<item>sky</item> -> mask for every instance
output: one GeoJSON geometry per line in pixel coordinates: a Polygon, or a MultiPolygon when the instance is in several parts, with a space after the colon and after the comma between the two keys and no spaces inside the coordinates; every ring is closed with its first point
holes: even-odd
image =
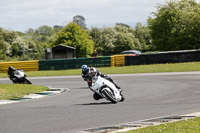
{"type": "Polygon", "coordinates": [[[0,0],[0,27],[7,30],[11,30],[24,32],[30,28],[36,29],[41,26],[45,25],[53,27],[55,25],[65,26],[72,21],[74,16],[79,15],[83,16],[86,20],[86,25],[88,28],[95,27],[105,27],[113,26],[117,23],[124,23],[134,27],[135,24],[139,22],[145,24],[149,16],[152,16],[152,12],[157,11],[157,6],[160,4],[164,4],[166,0],[0,0]]]}

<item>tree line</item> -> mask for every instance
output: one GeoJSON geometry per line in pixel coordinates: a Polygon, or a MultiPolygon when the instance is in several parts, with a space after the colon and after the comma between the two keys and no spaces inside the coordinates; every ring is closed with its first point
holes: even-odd
{"type": "Polygon", "coordinates": [[[38,59],[44,59],[44,50],[49,47],[53,47],[62,44],[62,45],[71,46],[76,48],[76,57],[90,57],[94,49],[96,49],[99,55],[104,56],[118,54],[122,51],[132,49],[139,50],[144,52],[149,51],[165,51],[176,50],[195,49],[199,49],[200,45],[200,4],[199,4],[193,0],[179,0],[177,1],[173,0],[166,3],[157,7],[157,11],[153,13],[153,17],[149,17],[146,25],[141,23],[137,23],[134,28],[122,23],[118,23],[113,27],[102,27],[104,28],[92,27],[91,29],[87,29],[86,25],[86,21],[84,17],[79,15],[75,16],[72,21],[65,26],[57,26],[51,27],[46,25],[42,26],[35,30],[30,28],[25,33],[13,31],[5,30],[0,27],[0,60],[16,59],[23,56],[23,60],[38,59]]]}

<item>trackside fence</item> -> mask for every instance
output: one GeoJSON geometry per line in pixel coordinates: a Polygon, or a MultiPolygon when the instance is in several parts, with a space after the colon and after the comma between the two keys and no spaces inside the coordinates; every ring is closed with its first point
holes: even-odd
{"type": "Polygon", "coordinates": [[[100,67],[110,67],[111,61],[111,60],[110,56],[105,56],[107,57],[90,58],[80,58],[64,59],[49,60],[45,60],[39,61],[39,70],[58,70],[73,69],[77,69],[81,68],[82,65],[85,64],[89,66],[100,67]]]}
{"type": "Polygon", "coordinates": [[[126,56],[125,59],[125,64],[126,66],[133,65],[142,65],[155,64],[172,63],[190,62],[196,62],[200,61],[200,51],[199,49],[197,50],[190,50],[174,51],[162,52],[156,53],[142,54],[138,56],[126,56]]]}

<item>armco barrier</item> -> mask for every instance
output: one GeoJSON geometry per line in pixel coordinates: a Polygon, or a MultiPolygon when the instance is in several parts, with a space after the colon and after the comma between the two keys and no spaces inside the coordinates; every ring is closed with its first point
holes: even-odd
{"type": "Polygon", "coordinates": [[[39,70],[58,70],[73,69],[77,69],[81,68],[82,65],[85,64],[89,66],[100,67],[109,67],[111,63],[111,59],[110,56],[105,56],[107,57],[90,58],[80,58],[64,59],[48,60],[43,60],[39,61],[39,70]]]}
{"type": "Polygon", "coordinates": [[[170,63],[176,63],[187,62],[191,62],[200,61],[200,50],[185,50],[181,51],[174,51],[164,52],[156,53],[142,54],[138,56],[126,56],[125,59],[125,64],[126,66],[133,65],[153,64],[170,63]]]}
{"type": "Polygon", "coordinates": [[[116,55],[114,56],[115,58],[115,66],[124,66],[125,64],[125,56],[123,55],[116,55]]]}
{"type": "Polygon", "coordinates": [[[113,55],[115,56],[111,56],[111,67],[116,66],[124,66],[125,64],[125,56],[123,55],[113,55]]]}
{"type": "Polygon", "coordinates": [[[17,69],[23,69],[25,71],[38,71],[39,66],[38,63],[40,61],[36,60],[34,61],[23,61],[9,62],[0,62],[0,73],[4,73],[7,72],[9,66],[12,66],[17,69]]]}
{"type": "Polygon", "coordinates": [[[115,66],[115,57],[113,56],[109,57],[111,58],[111,62],[110,66],[113,67],[115,66]]]}

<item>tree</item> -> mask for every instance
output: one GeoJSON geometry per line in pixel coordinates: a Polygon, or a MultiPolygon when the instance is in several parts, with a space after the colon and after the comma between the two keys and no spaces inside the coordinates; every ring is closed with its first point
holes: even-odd
{"type": "Polygon", "coordinates": [[[94,43],[94,49],[99,53],[97,54],[102,55],[103,51],[104,51],[104,47],[102,43],[102,36],[103,38],[102,30],[96,27],[92,27],[90,31],[90,36],[91,36],[94,43]]]}
{"type": "Polygon", "coordinates": [[[3,35],[4,41],[10,44],[14,41],[17,36],[17,34],[13,31],[3,30],[2,34],[3,32],[3,35]]]}
{"type": "Polygon", "coordinates": [[[85,28],[86,30],[86,26],[85,21],[86,21],[84,17],[80,15],[77,15],[73,17],[73,22],[77,24],[83,28],[85,28]]]}
{"type": "Polygon", "coordinates": [[[44,25],[45,26],[40,26],[39,28],[35,30],[34,36],[38,38],[36,39],[40,42],[47,42],[50,36],[51,38],[52,34],[53,36],[55,32],[54,29],[48,26],[44,25]]]}
{"type": "Polygon", "coordinates": [[[103,55],[109,55],[114,54],[115,46],[116,38],[115,38],[117,33],[114,28],[106,27],[108,28],[104,28],[102,32],[102,38],[101,45],[103,52],[102,50],[103,55]]]}
{"type": "Polygon", "coordinates": [[[41,26],[37,29],[35,30],[35,34],[46,36],[52,36],[55,32],[53,28],[45,25],[41,26]]]}
{"type": "Polygon", "coordinates": [[[118,54],[122,51],[125,50],[136,49],[140,50],[141,48],[141,46],[139,40],[135,37],[134,32],[134,30],[130,27],[124,24],[120,24],[122,23],[118,24],[113,28],[111,27],[106,27],[102,29],[94,28],[94,27],[91,29],[90,34],[92,37],[92,38],[95,43],[95,48],[100,55],[107,55],[118,54]]]}
{"type": "Polygon", "coordinates": [[[87,31],[75,23],[70,23],[60,31],[58,33],[55,38],[55,40],[52,44],[51,46],[56,46],[62,44],[62,45],[71,46],[76,48],[76,57],[88,57],[92,54],[93,50],[93,42],[87,31]]]}
{"type": "Polygon", "coordinates": [[[11,46],[13,41],[16,39],[17,35],[18,34],[13,31],[4,30],[0,28],[0,48],[1,56],[3,59],[3,55],[12,56],[12,46],[11,46]]]}
{"type": "Polygon", "coordinates": [[[26,33],[11,31],[0,28],[0,59],[4,60],[17,59],[21,60],[22,58],[20,57],[24,56],[22,57],[27,57],[22,59],[28,60],[33,59],[38,59],[42,57],[38,57],[42,55],[43,58],[42,59],[44,59],[44,49],[40,49],[43,47],[45,47],[44,44],[46,43],[42,42],[42,43],[38,41],[36,36],[34,36],[35,32],[33,29],[30,29],[26,31],[26,33]]]}
{"type": "Polygon", "coordinates": [[[55,32],[59,32],[63,27],[64,29],[64,26],[54,25],[53,28],[55,32]]]}
{"type": "Polygon", "coordinates": [[[34,34],[34,29],[30,28],[26,31],[26,34],[34,34]]]}
{"type": "Polygon", "coordinates": [[[4,29],[0,28],[0,59],[3,59],[5,56],[6,52],[5,52],[7,49],[7,43],[4,41],[3,30],[4,29]]]}
{"type": "Polygon", "coordinates": [[[153,49],[151,41],[151,37],[149,28],[145,26],[142,25],[142,23],[137,23],[134,29],[135,29],[134,32],[135,37],[138,39],[141,45],[141,46],[140,50],[142,51],[146,51],[152,49],[153,49]]]}
{"type": "Polygon", "coordinates": [[[123,23],[116,23],[116,26],[121,26],[129,28],[132,28],[128,25],[123,23]]]}
{"type": "Polygon", "coordinates": [[[121,52],[121,51],[134,49],[141,50],[141,44],[137,38],[136,38],[134,34],[134,30],[132,28],[125,25],[116,25],[115,28],[116,32],[117,30],[115,45],[115,52],[116,54],[121,52]]]}
{"type": "Polygon", "coordinates": [[[192,49],[199,48],[200,46],[200,15],[200,5],[198,4],[193,0],[187,0],[175,1],[171,0],[173,1],[168,2],[164,5],[159,6],[157,10],[159,11],[155,12],[154,13],[155,18],[149,18],[148,21],[149,27],[151,31],[152,41],[153,45],[155,46],[157,50],[177,50],[192,49]]]}

